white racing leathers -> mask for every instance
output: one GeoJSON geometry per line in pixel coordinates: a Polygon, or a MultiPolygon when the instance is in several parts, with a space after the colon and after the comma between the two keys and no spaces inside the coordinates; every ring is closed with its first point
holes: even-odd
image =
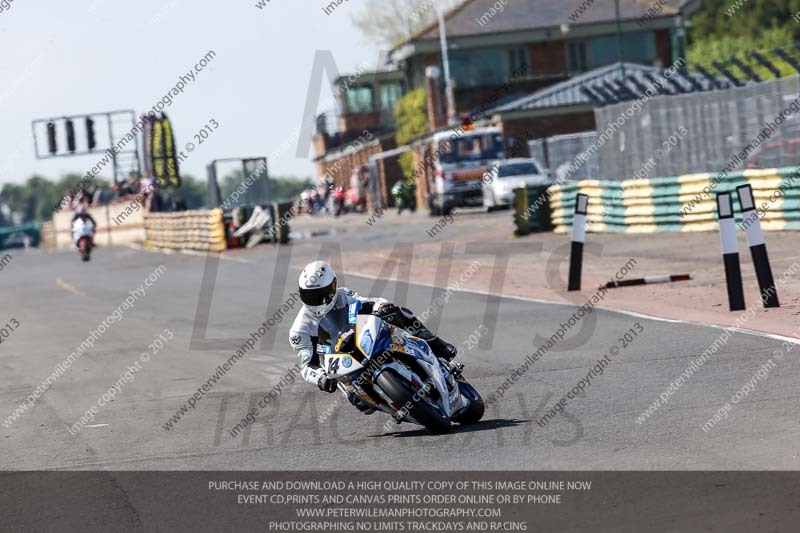
{"type": "MultiPolygon", "coordinates": [[[[290,344],[299,357],[301,366],[301,374],[305,381],[316,385],[318,381],[326,373],[319,365],[319,358],[315,351],[315,341],[319,336],[320,323],[326,318],[315,318],[304,304],[300,310],[290,330],[289,336],[290,344]]],[[[338,288],[336,296],[336,301],[331,312],[348,307],[357,300],[363,303],[371,303],[376,311],[381,305],[389,303],[385,298],[365,298],[346,288],[338,288]]]]}

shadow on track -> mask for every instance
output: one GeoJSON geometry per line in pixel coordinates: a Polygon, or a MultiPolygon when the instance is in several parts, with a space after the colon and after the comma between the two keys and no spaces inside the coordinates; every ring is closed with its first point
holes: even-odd
{"type": "MultiPolygon", "coordinates": [[[[491,420],[483,420],[476,424],[464,426],[453,423],[450,433],[445,435],[450,435],[502,429],[511,427],[515,427],[532,422],[531,420],[503,419],[495,419],[491,420]]],[[[369,435],[368,438],[394,437],[401,438],[413,437],[434,436],[438,437],[443,435],[435,435],[425,428],[421,428],[410,431],[399,431],[377,435],[369,435]]]]}

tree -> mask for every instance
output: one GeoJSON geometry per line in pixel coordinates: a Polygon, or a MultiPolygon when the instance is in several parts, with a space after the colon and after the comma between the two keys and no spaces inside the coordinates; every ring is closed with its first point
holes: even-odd
{"type": "MultiPolygon", "coordinates": [[[[425,89],[418,89],[404,95],[397,103],[395,108],[396,126],[396,141],[399,146],[405,145],[417,137],[424,134],[428,131],[427,100],[425,89]]],[[[399,164],[405,176],[409,177],[413,176],[414,168],[413,156],[410,152],[400,155],[399,164]]]]}
{"type": "MultiPolygon", "coordinates": [[[[296,200],[304,189],[315,186],[310,177],[301,178],[294,176],[275,176],[270,178],[270,185],[273,201],[280,202],[296,200]]],[[[220,182],[221,193],[223,198],[230,198],[233,193],[240,185],[243,181],[244,177],[243,173],[241,169],[237,169],[224,176],[220,182]]],[[[244,200],[240,197],[240,201],[244,200]]]]}
{"type": "Polygon", "coordinates": [[[23,184],[5,184],[0,195],[0,205],[5,206],[10,215],[4,223],[11,224],[18,222],[23,224],[46,221],[52,217],[53,208],[59,201],[59,191],[56,184],[40,176],[32,176],[23,184]]]}
{"type": "Polygon", "coordinates": [[[208,202],[208,191],[207,182],[195,179],[192,175],[184,174],[181,178],[181,186],[174,193],[176,199],[181,200],[188,209],[202,209],[207,208],[208,202]]]}
{"type": "Polygon", "coordinates": [[[772,28],[762,32],[756,37],[748,35],[725,35],[707,38],[694,42],[687,52],[687,59],[690,64],[700,64],[708,67],[714,60],[727,65],[737,77],[748,79],[744,73],[739,72],[738,67],[729,63],[730,56],[735,56],[750,67],[763,79],[769,79],[774,76],[768,69],[762,66],[750,56],[750,51],[758,51],[769,59],[780,71],[782,76],[790,75],[796,71],[790,65],[769,52],[776,47],[784,47],[791,44],[793,40],[792,31],[788,28],[772,28]]]}
{"type": "Polygon", "coordinates": [[[288,177],[276,177],[271,179],[271,188],[273,197],[277,202],[292,201],[297,199],[302,192],[306,189],[314,186],[314,182],[308,177],[302,179],[294,176],[288,177]]]}
{"type": "Polygon", "coordinates": [[[800,25],[792,18],[796,15],[800,18],[800,0],[749,0],[743,4],[734,3],[729,0],[705,0],[701,9],[692,16],[687,58],[690,64],[699,64],[707,67],[715,60],[728,65],[737,76],[744,76],[735,66],[729,63],[730,57],[734,55],[753,69],[764,78],[771,78],[772,74],[753,59],[749,54],[753,51],[757,51],[768,57],[779,69],[782,75],[794,74],[794,69],[769,51],[773,48],[790,46],[800,38],[800,25]]]}
{"type": "Polygon", "coordinates": [[[352,22],[364,35],[370,42],[378,42],[388,46],[393,47],[403,42],[436,20],[436,3],[440,3],[441,9],[449,9],[463,2],[463,0],[366,0],[361,11],[352,17],[352,22]]]}
{"type": "Polygon", "coordinates": [[[791,28],[795,40],[800,38],[800,27],[792,18],[800,9],[800,0],[748,0],[735,7],[736,3],[731,0],[704,0],[701,9],[692,16],[689,36],[694,41],[704,40],[708,38],[721,38],[725,36],[743,36],[756,38],[765,30],[778,27],[791,28]]]}

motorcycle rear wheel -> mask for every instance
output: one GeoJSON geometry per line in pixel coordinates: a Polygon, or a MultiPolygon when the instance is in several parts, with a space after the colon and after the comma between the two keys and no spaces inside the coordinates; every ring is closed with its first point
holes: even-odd
{"type": "Polygon", "coordinates": [[[451,428],[450,420],[442,416],[430,407],[424,399],[415,398],[415,393],[407,382],[401,378],[393,370],[385,370],[377,377],[376,383],[401,409],[405,407],[413,418],[432,432],[438,434],[448,433],[451,428]]]}

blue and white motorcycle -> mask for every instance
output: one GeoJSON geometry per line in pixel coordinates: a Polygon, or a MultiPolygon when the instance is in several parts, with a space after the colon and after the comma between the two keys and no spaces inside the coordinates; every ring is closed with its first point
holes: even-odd
{"type": "Polygon", "coordinates": [[[373,315],[359,314],[361,303],[356,301],[350,307],[331,312],[319,326],[329,334],[320,337],[319,349],[321,353],[323,366],[328,375],[337,379],[340,387],[348,394],[354,394],[366,408],[388,412],[399,424],[406,421],[421,425],[436,433],[445,433],[450,430],[452,422],[463,424],[475,424],[482,418],[485,408],[481,396],[462,376],[463,365],[454,365],[434,356],[427,342],[373,315]],[[342,344],[346,338],[348,346],[342,344]]]}

